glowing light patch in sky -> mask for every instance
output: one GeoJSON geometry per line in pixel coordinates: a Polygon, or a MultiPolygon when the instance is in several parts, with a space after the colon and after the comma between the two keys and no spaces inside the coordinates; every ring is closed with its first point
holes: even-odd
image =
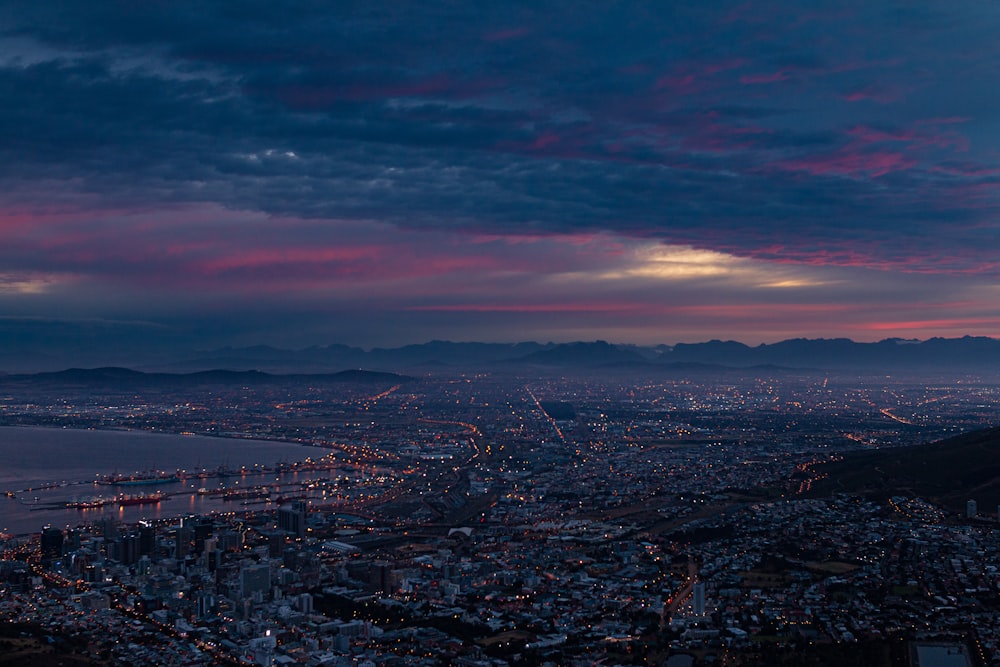
{"type": "Polygon", "coordinates": [[[31,295],[42,294],[49,290],[53,283],[53,279],[49,277],[30,277],[22,275],[0,274],[0,293],[9,294],[31,295]]]}
{"type": "Polygon", "coordinates": [[[707,278],[732,278],[744,284],[764,288],[801,288],[825,285],[830,282],[805,275],[806,269],[764,261],[738,257],[731,254],[686,246],[657,244],[641,246],[635,249],[630,259],[633,265],[599,273],[595,276],[603,280],[618,280],[634,278],[674,282],[707,278]]]}
{"type": "Polygon", "coordinates": [[[724,253],[681,246],[668,246],[658,245],[653,247],[640,249],[636,254],[637,265],[624,271],[624,275],[669,279],[682,279],[705,276],[729,275],[741,269],[742,262],[736,257],[724,253]]]}

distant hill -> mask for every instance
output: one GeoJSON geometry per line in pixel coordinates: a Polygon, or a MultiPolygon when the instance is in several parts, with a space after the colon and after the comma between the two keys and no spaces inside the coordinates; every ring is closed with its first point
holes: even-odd
{"type": "Polygon", "coordinates": [[[337,367],[360,367],[404,372],[430,366],[441,368],[508,368],[513,365],[586,369],[645,369],[665,368],[675,371],[724,371],[732,368],[782,371],[796,369],[859,372],[918,372],[953,371],[1000,374],[1000,339],[967,336],[953,339],[935,338],[924,341],[889,339],[873,343],[860,343],[847,339],[792,339],[770,344],[751,346],[738,342],[714,340],[702,343],[650,347],[614,344],[603,341],[544,344],[530,342],[513,344],[437,341],[394,348],[376,348],[369,350],[335,345],[292,351],[263,347],[219,350],[188,361],[188,370],[208,367],[249,368],[283,372],[296,372],[337,367]]]}
{"type": "Polygon", "coordinates": [[[841,461],[820,466],[816,468],[830,477],[813,484],[813,494],[824,495],[837,492],[845,492],[885,498],[895,495],[920,496],[956,511],[963,511],[967,499],[975,499],[983,512],[993,513],[1000,502],[1000,428],[990,428],[923,445],[850,453],[841,461]]]}
{"type": "Polygon", "coordinates": [[[634,350],[621,346],[612,345],[604,341],[597,341],[589,343],[581,342],[556,345],[552,348],[534,352],[510,361],[517,363],[552,366],[568,366],[589,367],[604,366],[613,364],[648,363],[644,357],[634,350]]]}
{"type": "Polygon", "coordinates": [[[245,348],[225,348],[193,354],[184,360],[165,365],[158,365],[157,369],[179,372],[208,368],[259,369],[280,373],[316,372],[336,368],[353,367],[397,371],[426,368],[481,368],[534,352],[551,348],[552,344],[526,343],[505,344],[466,342],[431,341],[427,343],[396,348],[374,348],[367,351],[360,348],[337,345],[307,348],[300,350],[285,350],[264,346],[245,348]]]}
{"type": "Polygon", "coordinates": [[[400,374],[353,369],[323,374],[273,374],[255,371],[214,370],[180,374],[176,373],[147,373],[119,367],[103,367],[90,369],[75,368],[54,372],[0,376],[0,384],[23,383],[58,385],[128,386],[133,387],[220,385],[264,385],[307,381],[313,383],[398,383],[411,381],[416,378],[400,374]]]}
{"type": "Polygon", "coordinates": [[[316,375],[308,376],[287,376],[296,379],[320,379],[332,382],[390,382],[394,383],[411,381],[417,379],[411,376],[387,372],[373,371],[358,369],[350,369],[331,374],[316,375]]]}
{"type": "Polygon", "coordinates": [[[619,345],[602,341],[559,343],[495,343],[436,341],[399,347],[366,349],[337,344],[292,350],[269,346],[227,347],[210,350],[144,349],[138,339],[90,338],[70,344],[67,337],[48,339],[25,335],[14,338],[0,336],[0,372],[58,371],[69,366],[120,367],[177,374],[223,369],[281,374],[326,374],[348,368],[419,374],[428,369],[509,370],[521,367],[619,371],[724,372],[728,369],[840,371],[852,373],[919,373],[958,372],[1000,376],[1000,340],[986,337],[934,338],[924,341],[893,338],[871,343],[859,343],[845,338],[795,339],[753,346],[732,340],[650,346],[619,345]]]}
{"type": "Polygon", "coordinates": [[[660,360],[664,362],[692,362],[746,367],[762,365],[833,370],[868,371],[915,371],[956,370],[985,373],[1000,373],[1000,339],[967,336],[953,339],[935,338],[924,341],[888,339],[873,343],[860,343],[847,339],[793,339],[753,347],[734,341],[712,341],[694,344],[679,344],[672,347],[660,346],[660,360]]]}

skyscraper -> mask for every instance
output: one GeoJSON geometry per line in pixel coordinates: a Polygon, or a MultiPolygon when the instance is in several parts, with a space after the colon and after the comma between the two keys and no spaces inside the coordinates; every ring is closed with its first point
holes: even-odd
{"type": "Polygon", "coordinates": [[[303,501],[296,501],[287,506],[280,507],[278,511],[278,526],[280,530],[290,533],[296,537],[301,538],[305,536],[306,510],[306,503],[303,501]]]}
{"type": "Polygon", "coordinates": [[[694,584],[693,591],[693,609],[696,616],[704,616],[706,607],[705,604],[705,585],[702,581],[694,584]]]}
{"type": "Polygon", "coordinates": [[[41,556],[44,561],[56,560],[62,556],[64,537],[62,530],[54,527],[50,525],[46,525],[41,532],[40,539],[41,556]]]}

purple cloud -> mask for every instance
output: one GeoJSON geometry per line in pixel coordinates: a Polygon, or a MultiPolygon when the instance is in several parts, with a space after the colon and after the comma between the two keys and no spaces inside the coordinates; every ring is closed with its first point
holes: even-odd
{"type": "MultiPolygon", "coordinates": [[[[272,294],[336,292],[347,303],[380,280],[409,282],[390,302],[410,316],[460,312],[464,302],[517,308],[487,289],[501,275],[506,291],[564,276],[623,273],[622,257],[579,245],[580,238],[636,244],[690,247],[785,269],[875,271],[887,285],[897,273],[935,278],[955,292],[954,279],[996,275],[1000,135],[994,94],[1000,13],[977,3],[938,4],[897,10],[870,3],[759,6],[742,3],[678,6],[640,3],[582,9],[562,1],[480,7],[444,1],[417,5],[372,3],[291,13],[269,3],[249,3],[235,17],[225,3],[206,3],[197,10],[151,3],[124,14],[113,2],[54,10],[42,3],[3,7],[0,127],[0,276],[9,276],[4,298],[28,310],[74,285],[117,285],[169,294],[178,313],[186,309],[182,291],[239,295],[239,284],[272,294]],[[479,301],[455,301],[448,290],[474,290],[479,301]]],[[[650,292],[638,301],[618,284],[600,299],[565,293],[540,294],[529,314],[538,325],[545,305],[585,322],[579,303],[644,303],[665,318],[672,312],[650,292]]],[[[927,317],[908,311],[905,322],[969,322],[985,328],[992,314],[951,312],[927,317]]],[[[727,301],[709,290],[704,295],[730,305],[728,323],[748,314],[737,302],[767,303],[743,290],[727,301]]],[[[842,305],[832,291],[780,321],[842,305]]]]}

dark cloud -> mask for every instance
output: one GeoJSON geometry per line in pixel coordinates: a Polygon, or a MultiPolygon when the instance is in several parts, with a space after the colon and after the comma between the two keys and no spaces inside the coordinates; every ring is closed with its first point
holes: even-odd
{"type": "MultiPolygon", "coordinates": [[[[585,234],[691,246],[771,262],[936,274],[996,274],[1000,133],[997,126],[1000,6],[968,0],[910,6],[855,2],[747,3],[295,3],[0,3],[0,198],[8,211],[34,217],[46,228],[30,233],[13,222],[1,222],[0,275],[143,276],[151,287],[170,271],[187,270],[191,280],[255,282],[298,276],[301,282],[347,282],[395,267],[417,273],[417,262],[395,265],[381,255],[349,254],[372,243],[358,229],[401,229],[411,247],[429,250],[419,239],[449,239],[454,271],[473,254],[461,250],[463,239],[484,236],[545,238],[585,234]],[[300,256],[301,248],[339,248],[346,229],[353,236],[341,254],[300,256]],[[184,218],[192,211],[243,212],[234,216],[184,218]],[[157,244],[174,247],[174,253],[157,254],[157,244]]],[[[531,273],[506,246],[476,265],[531,273]]],[[[579,256],[562,266],[580,269],[579,256]]]]}

